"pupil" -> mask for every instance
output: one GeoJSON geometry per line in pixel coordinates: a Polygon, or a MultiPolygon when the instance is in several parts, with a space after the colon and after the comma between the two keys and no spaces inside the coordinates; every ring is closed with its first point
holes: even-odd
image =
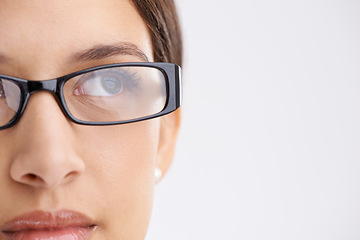
{"type": "Polygon", "coordinates": [[[102,81],[102,84],[105,90],[111,94],[116,94],[120,92],[121,88],[121,82],[115,78],[113,77],[104,77],[102,81]]]}

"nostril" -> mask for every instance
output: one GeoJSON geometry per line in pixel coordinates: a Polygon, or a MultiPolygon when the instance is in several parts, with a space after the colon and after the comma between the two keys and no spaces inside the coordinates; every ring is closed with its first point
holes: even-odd
{"type": "Polygon", "coordinates": [[[71,171],[73,172],[70,172],[67,174],[66,175],[64,178],[64,183],[66,183],[72,181],[78,174],[79,173],[75,171],[71,171]]]}
{"type": "Polygon", "coordinates": [[[25,176],[30,180],[34,180],[38,177],[34,174],[29,174],[25,176]]]}
{"type": "Polygon", "coordinates": [[[25,182],[40,183],[44,183],[43,179],[39,177],[35,174],[30,174],[32,173],[28,174],[27,174],[22,177],[22,180],[25,182]]]}

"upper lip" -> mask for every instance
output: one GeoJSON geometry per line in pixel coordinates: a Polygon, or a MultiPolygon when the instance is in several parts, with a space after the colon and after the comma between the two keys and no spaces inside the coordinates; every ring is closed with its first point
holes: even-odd
{"type": "Polygon", "coordinates": [[[12,233],[21,231],[34,230],[51,230],[71,227],[76,228],[90,228],[97,227],[93,220],[81,213],[73,211],[68,210],[64,210],[51,212],[47,212],[38,210],[30,212],[20,215],[5,223],[1,228],[2,232],[7,233],[12,233]]]}

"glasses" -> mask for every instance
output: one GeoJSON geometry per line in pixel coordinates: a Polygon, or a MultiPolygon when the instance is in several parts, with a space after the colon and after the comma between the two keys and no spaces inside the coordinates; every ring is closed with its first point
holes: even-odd
{"type": "Polygon", "coordinates": [[[140,121],[162,116],[174,111],[180,107],[182,98],[181,81],[181,70],[179,66],[169,63],[125,63],[105,65],[91,68],[72,73],[52,80],[36,81],[25,80],[0,74],[0,130],[13,126],[21,117],[31,94],[40,91],[47,91],[53,93],[62,111],[68,119],[78,124],[89,125],[107,125],[122,124],[140,121]]]}

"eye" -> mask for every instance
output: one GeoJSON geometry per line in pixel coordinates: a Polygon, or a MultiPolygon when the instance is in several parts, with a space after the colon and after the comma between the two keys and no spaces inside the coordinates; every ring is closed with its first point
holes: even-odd
{"type": "Polygon", "coordinates": [[[126,90],[128,90],[129,86],[129,82],[132,81],[132,76],[129,76],[126,72],[113,69],[106,69],[102,70],[96,71],[82,75],[78,81],[74,89],[73,94],[76,95],[103,96],[102,97],[108,96],[112,96],[122,94],[126,90]]]}
{"type": "Polygon", "coordinates": [[[106,76],[101,79],[101,83],[105,91],[106,91],[111,94],[117,94],[121,91],[122,87],[122,83],[118,78],[110,76],[106,76]]]}

